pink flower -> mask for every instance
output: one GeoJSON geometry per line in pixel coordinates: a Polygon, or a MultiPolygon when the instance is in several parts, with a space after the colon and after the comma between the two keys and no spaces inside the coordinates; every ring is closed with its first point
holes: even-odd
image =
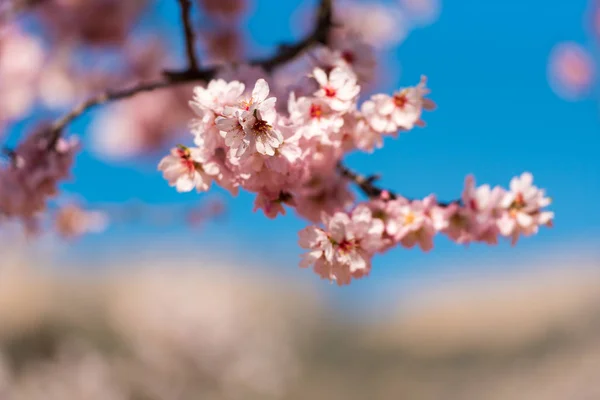
{"type": "Polygon", "coordinates": [[[403,89],[397,92],[392,96],[381,94],[374,95],[371,99],[362,105],[361,110],[372,127],[377,131],[385,133],[395,133],[398,129],[405,130],[410,130],[416,125],[423,125],[421,118],[422,109],[429,110],[435,109],[435,104],[430,100],[423,97],[430,92],[425,86],[426,78],[422,77],[421,81],[417,86],[403,89]]]}
{"type": "MultiPolygon", "coordinates": [[[[243,111],[246,111],[253,114],[255,110],[259,110],[267,119],[272,120],[275,118],[275,109],[276,97],[268,97],[270,91],[269,86],[265,79],[262,78],[257,80],[250,97],[242,97],[238,102],[238,108],[243,111]]],[[[225,114],[227,115],[227,110],[225,110],[225,114]]]]}
{"type": "Polygon", "coordinates": [[[368,43],[378,48],[389,48],[399,44],[406,38],[410,27],[408,21],[400,7],[394,3],[345,1],[343,7],[336,7],[334,10],[334,21],[337,23],[354,32],[358,32],[364,39],[368,43]]]}
{"type": "Polygon", "coordinates": [[[292,91],[288,104],[290,116],[290,120],[297,128],[298,134],[308,139],[315,137],[327,137],[333,132],[337,132],[343,126],[344,122],[339,113],[335,112],[325,100],[321,98],[303,97],[296,99],[292,91]]]}
{"type": "Polygon", "coordinates": [[[36,95],[36,87],[43,69],[45,55],[43,45],[38,39],[21,31],[16,25],[9,25],[1,28],[3,32],[0,36],[0,85],[2,92],[0,99],[0,125],[5,121],[12,121],[24,115],[33,105],[36,95]]]}
{"type": "Polygon", "coordinates": [[[163,171],[164,178],[168,181],[170,186],[175,186],[178,192],[188,192],[196,188],[197,192],[207,191],[210,187],[213,180],[217,178],[220,172],[218,164],[212,161],[207,160],[203,157],[201,149],[195,148],[188,148],[184,146],[179,146],[171,150],[171,154],[163,158],[158,165],[158,169],[163,171]]]}
{"type": "Polygon", "coordinates": [[[359,34],[342,29],[334,29],[330,35],[329,47],[323,46],[317,47],[312,53],[316,62],[316,66],[328,72],[337,67],[348,70],[357,75],[359,83],[367,83],[373,80],[377,63],[373,46],[366,43],[359,34]]]}
{"type": "Polygon", "coordinates": [[[234,117],[226,118],[222,117],[218,117],[215,121],[216,126],[220,131],[225,140],[225,145],[235,152],[235,157],[241,157],[246,151],[250,144],[250,139],[246,136],[246,132],[240,121],[240,117],[237,115],[234,117]]]}
{"type": "Polygon", "coordinates": [[[216,114],[222,114],[225,107],[230,107],[237,104],[245,89],[245,85],[238,81],[227,82],[221,79],[216,79],[209,82],[206,88],[199,86],[195,87],[193,100],[189,102],[190,106],[198,116],[202,117],[208,109],[216,114]]]}
{"type": "Polygon", "coordinates": [[[371,153],[377,148],[381,148],[383,145],[383,135],[381,131],[372,128],[366,119],[361,117],[360,113],[349,113],[345,115],[345,123],[342,129],[344,131],[348,130],[352,138],[353,145],[359,149],[371,153]]]}
{"type": "Polygon", "coordinates": [[[349,215],[343,212],[338,212],[331,216],[323,215],[324,230],[312,225],[299,232],[299,245],[310,251],[304,254],[300,266],[304,268],[314,264],[314,270],[323,278],[335,281],[339,286],[349,284],[352,278],[360,278],[368,274],[371,268],[371,259],[381,242],[381,236],[383,229],[383,225],[380,220],[372,218],[371,211],[364,205],[360,205],[349,215]]]}
{"type": "Polygon", "coordinates": [[[465,233],[473,240],[481,241],[491,244],[496,244],[498,235],[497,220],[500,216],[502,212],[501,207],[501,202],[505,194],[505,190],[498,186],[492,188],[488,184],[476,187],[474,177],[469,175],[465,180],[465,186],[462,197],[463,208],[459,209],[450,221],[455,224],[454,228],[459,228],[456,224],[461,226],[469,232],[465,233]]]}
{"type": "Polygon", "coordinates": [[[257,152],[264,155],[274,156],[274,150],[280,146],[283,140],[281,132],[273,126],[277,117],[274,105],[276,101],[275,97],[267,98],[270,88],[264,79],[258,79],[250,97],[238,99],[237,106],[224,107],[223,116],[216,118],[216,125],[225,139],[225,144],[233,150],[236,157],[242,157],[250,148],[250,154],[257,152]]]}
{"type": "Polygon", "coordinates": [[[510,183],[510,191],[506,193],[502,200],[501,205],[505,211],[502,216],[498,221],[498,227],[502,235],[507,236],[512,238],[512,243],[515,244],[521,234],[527,236],[537,233],[540,225],[550,225],[554,216],[553,212],[545,211],[541,210],[551,203],[550,198],[546,197],[545,191],[539,189],[533,185],[533,177],[530,173],[526,172],[519,177],[513,178],[510,183]]]}
{"type": "Polygon", "coordinates": [[[548,78],[551,86],[556,94],[568,100],[577,100],[589,94],[592,88],[595,77],[596,66],[592,55],[585,47],[573,42],[564,42],[555,46],[551,53],[548,68],[548,78]]]}
{"type": "Polygon", "coordinates": [[[436,231],[431,215],[431,211],[437,204],[435,196],[431,195],[422,200],[414,200],[397,208],[397,219],[399,226],[398,232],[395,239],[401,243],[404,247],[411,248],[418,244],[423,251],[430,251],[433,247],[433,237],[436,231]]]}
{"type": "Polygon", "coordinates": [[[320,88],[315,94],[315,96],[324,99],[333,110],[342,112],[350,110],[354,105],[361,88],[357,84],[357,78],[353,73],[346,69],[336,67],[328,74],[323,70],[317,67],[313,71],[313,76],[320,86],[320,88]]]}
{"type": "Polygon", "coordinates": [[[0,169],[0,217],[19,218],[29,227],[35,229],[35,217],[46,208],[47,201],[58,194],[58,183],[69,176],[75,154],[79,148],[79,141],[73,137],[69,139],[59,138],[53,146],[49,141],[48,133],[45,129],[29,135],[15,150],[11,157],[11,162],[7,167],[0,169]]]}
{"type": "Polygon", "coordinates": [[[280,147],[283,142],[283,136],[279,129],[274,126],[274,118],[268,118],[268,116],[263,115],[260,109],[256,109],[251,113],[248,111],[243,113],[242,118],[242,125],[251,151],[255,151],[263,155],[272,156],[275,154],[275,150],[280,147]]]}
{"type": "Polygon", "coordinates": [[[379,251],[383,251],[387,250],[395,245],[399,234],[401,226],[400,223],[403,216],[403,211],[402,207],[407,205],[408,201],[404,198],[390,199],[385,195],[380,198],[373,199],[366,203],[372,213],[372,217],[381,220],[384,228],[382,234],[382,244],[379,251]]]}

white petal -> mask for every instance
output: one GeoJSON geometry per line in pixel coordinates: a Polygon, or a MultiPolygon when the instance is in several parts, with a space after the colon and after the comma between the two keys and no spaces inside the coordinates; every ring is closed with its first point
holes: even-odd
{"type": "Polygon", "coordinates": [[[267,82],[263,79],[259,79],[256,83],[252,93],[252,97],[254,101],[259,103],[264,101],[267,97],[269,93],[269,87],[267,82]]]}

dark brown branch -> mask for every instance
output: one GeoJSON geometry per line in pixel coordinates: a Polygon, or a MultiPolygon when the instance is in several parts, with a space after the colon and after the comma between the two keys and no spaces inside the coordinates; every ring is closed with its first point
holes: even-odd
{"type": "Polygon", "coordinates": [[[318,43],[327,44],[329,32],[333,26],[333,0],[321,0],[315,19],[314,27],[311,33],[302,40],[292,45],[284,45],[280,46],[279,51],[275,56],[265,59],[252,61],[251,64],[260,66],[269,72],[278,66],[287,63],[295,58],[308,48],[318,43]]]}
{"type": "Polygon", "coordinates": [[[193,71],[197,71],[199,67],[199,64],[195,50],[195,37],[191,21],[191,4],[190,0],[178,0],[180,4],[181,12],[181,18],[184,30],[184,34],[186,49],[188,64],[188,70],[193,71]]]}
{"type": "MultiPolygon", "coordinates": [[[[364,176],[351,170],[340,162],[337,166],[337,169],[342,176],[348,179],[353,183],[369,198],[377,198],[381,197],[385,190],[389,195],[388,199],[395,199],[399,197],[397,194],[392,191],[378,187],[375,182],[379,177],[375,175],[373,176],[364,176]]],[[[438,202],[438,206],[447,207],[453,204],[461,204],[461,200],[454,200],[450,202],[438,202]]]]}
{"type": "Polygon", "coordinates": [[[93,97],[79,104],[68,113],[53,123],[50,128],[50,133],[49,148],[53,148],[65,127],[85,112],[99,105],[127,98],[139,93],[147,92],[166,87],[172,86],[178,83],[167,79],[139,84],[124,89],[116,90],[109,90],[93,97]]]}
{"type": "MultiPolygon", "coordinates": [[[[374,183],[378,177],[376,176],[367,177],[357,173],[351,170],[340,162],[337,166],[337,168],[341,175],[353,182],[367,197],[372,198],[376,198],[381,196],[384,191],[384,189],[377,187],[374,183]]],[[[387,191],[389,194],[391,200],[397,198],[397,195],[391,191],[387,191]]]]}
{"type": "MultiPolygon", "coordinates": [[[[49,143],[54,144],[66,126],[88,110],[98,105],[131,97],[139,93],[172,86],[182,83],[197,81],[210,81],[223,66],[218,67],[200,68],[193,53],[193,33],[189,24],[189,0],[179,0],[182,6],[182,18],[184,23],[186,38],[186,45],[190,64],[186,70],[174,72],[170,71],[165,71],[163,79],[153,82],[142,83],[126,89],[110,91],[95,96],[79,104],[75,108],[52,124],[49,134],[51,139],[49,143]]],[[[332,18],[332,0],[321,0],[318,9],[314,28],[309,35],[294,45],[281,47],[277,53],[268,58],[250,61],[250,64],[264,68],[268,72],[290,61],[314,44],[319,43],[326,43],[328,34],[333,25],[332,18]]]]}

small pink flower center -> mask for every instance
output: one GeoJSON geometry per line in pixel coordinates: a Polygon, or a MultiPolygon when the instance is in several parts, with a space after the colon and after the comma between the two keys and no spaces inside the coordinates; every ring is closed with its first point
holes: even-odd
{"type": "Polygon", "coordinates": [[[510,210],[509,213],[511,217],[516,218],[518,212],[525,208],[526,204],[523,194],[519,192],[520,193],[517,193],[513,202],[510,206],[510,210]]]}
{"type": "Polygon", "coordinates": [[[328,97],[335,97],[337,92],[336,90],[328,86],[324,88],[325,94],[328,97]]]}
{"type": "Polygon", "coordinates": [[[404,220],[405,224],[408,225],[412,224],[415,222],[416,218],[415,214],[411,212],[409,212],[409,213],[405,215],[404,220]]]}
{"type": "Polygon", "coordinates": [[[189,159],[190,155],[189,149],[177,148],[176,151],[177,156],[183,159],[189,159]]]}
{"type": "Polygon", "coordinates": [[[338,244],[338,248],[340,252],[344,253],[348,253],[353,250],[356,246],[356,244],[354,240],[344,240],[338,244]]]}
{"type": "Polygon", "coordinates": [[[193,161],[189,159],[182,159],[182,164],[190,175],[194,173],[196,169],[196,163],[193,161]]]}
{"type": "Polygon", "coordinates": [[[469,204],[470,209],[477,211],[478,209],[478,204],[475,199],[470,199],[469,204]]]}
{"type": "Polygon", "coordinates": [[[517,193],[517,194],[515,197],[515,205],[519,207],[524,207],[525,205],[525,201],[524,197],[522,193],[517,193]]]}
{"type": "Polygon", "coordinates": [[[405,93],[398,93],[400,94],[395,94],[393,97],[393,99],[395,106],[401,109],[403,109],[406,105],[409,102],[405,93]]]}
{"type": "Polygon", "coordinates": [[[310,117],[314,119],[319,119],[321,118],[323,113],[322,108],[320,105],[316,104],[311,104],[310,111],[310,117]]]}
{"type": "Polygon", "coordinates": [[[244,100],[240,101],[240,107],[246,111],[250,111],[249,110],[253,103],[253,100],[251,99],[247,100],[244,100]]]}
{"type": "Polygon", "coordinates": [[[187,173],[191,176],[197,169],[201,168],[200,164],[191,159],[191,154],[188,148],[180,148],[182,147],[176,149],[176,153],[181,159],[181,163],[187,173]]]}

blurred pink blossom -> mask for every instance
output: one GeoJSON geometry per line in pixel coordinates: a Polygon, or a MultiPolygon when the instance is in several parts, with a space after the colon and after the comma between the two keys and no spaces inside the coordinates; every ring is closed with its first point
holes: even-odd
{"type": "Polygon", "coordinates": [[[0,128],[4,122],[22,117],[34,104],[38,79],[43,66],[45,56],[41,41],[26,33],[16,26],[12,25],[4,28],[0,40],[0,128]]]}
{"type": "Polygon", "coordinates": [[[548,68],[549,80],[552,88],[558,95],[568,100],[576,100],[586,96],[589,92],[594,79],[594,73],[595,65],[591,56],[587,50],[578,44],[573,42],[564,42],[555,46],[551,53],[548,68]]]}
{"type": "Polygon", "coordinates": [[[441,0],[399,0],[402,7],[406,12],[412,22],[421,25],[427,25],[436,21],[440,15],[441,9],[441,0]]]}
{"type": "Polygon", "coordinates": [[[375,2],[360,2],[351,0],[342,2],[335,8],[335,17],[347,30],[358,33],[366,42],[379,49],[392,47],[401,43],[407,36],[410,28],[409,23],[403,11],[398,5],[375,2]]]}
{"type": "Polygon", "coordinates": [[[108,218],[106,214],[98,211],[87,211],[74,204],[69,204],[69,205],[62,207],[58,212],[55,218],[56,231],[62,236],[66,238],[76,238],[87,233],[97,232],[101,232],[106,229],[108,222],[108,218]]]}

